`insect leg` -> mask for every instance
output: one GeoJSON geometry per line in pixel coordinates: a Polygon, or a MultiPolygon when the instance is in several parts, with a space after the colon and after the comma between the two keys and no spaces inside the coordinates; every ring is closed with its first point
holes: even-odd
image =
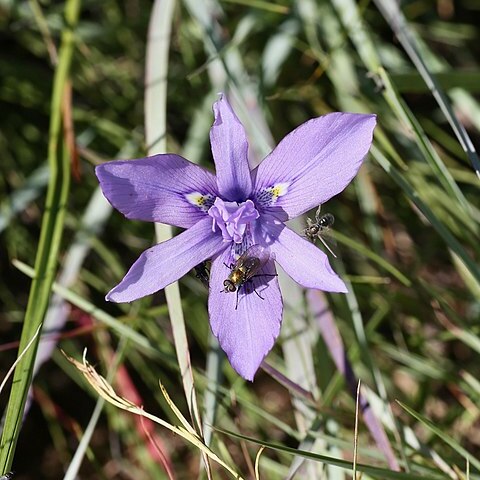
{"type": "Polygon", "coordinates": [[[260,299],[264,300],[264,297],[261,296],[256,289],[254,284],[253,281],[254,278],[263,277],[276,277],[279,275],[277,274],[259,274],[251,277],[250,279],[252,282],[252,287],[254,292],[260,299]]]}
{"type": "Polygon", "coordinates": [[[332,255],[335,258],[337,258],[336,254],[334,253],[327,243],[322,237],[319,233],[317,236],[317,237],[322,243],[325,247],[332,255]]]}
{"type": "Polygon", "coordinates": [[[263,298],[257,291],[253,285],[253,290],[256,295],[261,299],[264,300],[264,296],[263,298]]]}
{"type": "Polygon", "coordinates": [[[235,310],[237,310],[239,301],[239,294],[240,288],[238,288],[236,294],[236,303],[235,310]]]}

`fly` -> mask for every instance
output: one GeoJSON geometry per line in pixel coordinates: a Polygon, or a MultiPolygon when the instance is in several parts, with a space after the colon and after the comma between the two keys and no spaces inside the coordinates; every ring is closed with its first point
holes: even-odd
{"type": "MultiPolygon", "coordinates": [[[[269,252],[259,245],[252,245],[241,255],[235,263],[228,265],[225,264],[231,271],[227,279],[225,279],[223,283],[224,289],[222,292],[237,292],[236,306],[235,309],[238,307],[239,293],[241,287],[245,285],[256,277],[272,277],[277,275],[275,274],[257,274],[266,264],[270,257],[269,252]]],[[[254,292],[262,299],[261,295],[253,288],[254,292]]]]}
{"type": "Polygon", "coordinates": [[[336,258],[337,257],[322,237],[333,225],[335,220],[334,216],[330,213],[320,214],[321,210],[321,206],[319,206],[315,214],[315,221],[307,217],[307,226],[303,232],[307,239],[314,243],[315,243],[318,238],[332,255],[336,258]]]}

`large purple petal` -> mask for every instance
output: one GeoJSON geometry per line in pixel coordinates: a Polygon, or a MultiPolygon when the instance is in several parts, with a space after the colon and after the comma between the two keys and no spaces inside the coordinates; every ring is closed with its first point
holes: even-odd
{"type": "MultiPolygon", "coordinates": [[[[236,309],[237,296],[236,292],[231,293],[222,291],[223,282],[231,272],[224,264],[229,265],[231,261],[229,248],[212,262],[210,281],[209,310],[210,322],[213,334],[218,338],[220,345],[227,355],[232,366],[243,378],[252,381],[255,374],[264,357],[268,354],[279,334],[281,324],[283,305],[277,277],[257,277],[241,288],[236,309]],[[253,285],[258,293],[263,299],[258,296],[253,290],[253,285]]],[[[275,274],[275,269],[273,261],[269,261],[260,273],[275,274]]]]}
{"type": "Polygon", "coordinates": [[[213,157],[215,162],[218,187],[219,192],[224,199],[231,201],[245,201],[251,193],[252,188],[252,184],[248,161],[248,143],[244,127],[230,106],[225,96],[222,95],[218,101],[214,103],[213,108],[215,119],[212,127],[210,131],[210,138],[213,157]]]}
{"type": "Polygon", "coordinates": [[[213,174],[175,154],[162,154],[140,159],[127,161],[115,161],[104,163],[96,168],[96,173],[105,196],[111,204],[128,218],[133,219],[166,223],[184,228],[192,226],[206,215],[206,211],[217,195],[216,179],[213,174]]]}
{"type": "Polygon", "coordinates": [[[290,277],[305,288],[313,288],[325,291],[346,293],[347,289],[343,281],[333,270],[325,253],[313,244],[291,230],[273,216],[261,215],[264,240],[275,257],[275,261],[281,266],[290,277]]]}
{"type": "Polygon", "coordinates": [[[211,217],[202,220],[184,232],[169,240],[154,246],[143,252],[139,258],[132,266],[122,281],[107,294],[106,300],[122,303],[135,300],[158,291],[181,277],[196,265],[218,253],[229,245],[223,241],[221,235],[213,234],[211,228],[211,217]]]}
{"type": "Polygon", "coordinates": [[[332,113],[306,122],[287,135],[279,144],[262,162],[253,173],[256,178],[254,190],[257,199],[264,199],[267,192],[267,197],[272,199],[271,208],[275,210],[283,210],[289,218],[293,218],[325,202],[345,188],[357,173],[371,145],[373,132],[376,122],[376,115],[344,113],[332,113]],[[277,196],[271,194],[272,190],[277,192],[277,196]]]}

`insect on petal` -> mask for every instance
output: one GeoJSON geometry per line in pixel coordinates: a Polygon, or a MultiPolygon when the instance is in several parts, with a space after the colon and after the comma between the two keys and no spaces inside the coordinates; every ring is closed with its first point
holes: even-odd
{"type": "Polygon", "coordinates": [[[212,331],[219,341],[221,347],[225,352],[232,366],[243,378],[252,381],[263,359],[271,349],[279,333],[281,324],[283,307],[281,295],[276,275],[274,263],[271,259],[260,271],[258,276],[241,288],[237,305],[237,292],[222,292],[223,283],[230,273],[230,269],[224,265],[230,262],[230,253],[227,249],[213,260],[210,279],[209,314],[212,331]]]}

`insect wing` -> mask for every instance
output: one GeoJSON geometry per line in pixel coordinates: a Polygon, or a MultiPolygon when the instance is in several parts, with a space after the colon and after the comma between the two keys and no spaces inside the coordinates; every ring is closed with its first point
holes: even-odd
{"type": "Polygon", "coordinates": [[[259,259],[261,263],[261,266],[264,266],[271,257],[269,250],[264,247],[260,245],[255,244],[250,247],[245,253],[247,254],[251,257],[255,257],[259,259]]]}
{"type": "Polygon", "coordinates": [[[267,263],[270,258],[269,252],[263,247],[259,245],[253,245],[244,252],[237,262],[237,267],[243,271],[245,275],[245,280],[252,278],[267,263]]]}
{"type": "Polygon", "coordinates": [[[262,264],[259,258],[255,257],[249,257],[244,261],[242,269],[244,273],[244,280],[246,281],[253,277],[261,268],[262,264]]]}

